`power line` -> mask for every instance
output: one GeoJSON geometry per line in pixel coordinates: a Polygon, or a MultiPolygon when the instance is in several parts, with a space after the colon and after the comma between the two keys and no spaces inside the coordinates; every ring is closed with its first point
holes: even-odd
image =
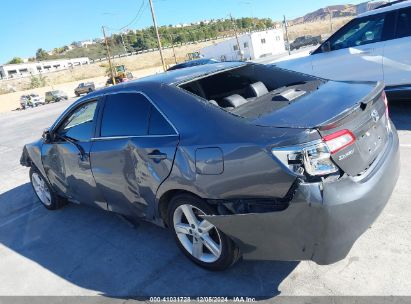
{"type": "Polygon", "coordinates": [[[136,14],[131,21],[124,26],[120,28],[115,28],[105,27],[107,28],[111,31],[116,31],[120,32],[128,27],[133,24],[141,18],[145,9],[147,9],[148,6],[145,0],[142,0],[142,2],[136,14]]]}

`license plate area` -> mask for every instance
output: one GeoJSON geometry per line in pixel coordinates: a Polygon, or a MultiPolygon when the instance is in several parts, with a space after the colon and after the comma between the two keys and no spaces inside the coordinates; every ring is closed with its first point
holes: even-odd
{"type": "Polygon", "coordinates": [[[387,121],[386,117],[384,116],[377,122],[373,122],[367,124],[367,128],[362,130],[357,133],[357,147],[363,159],[366,161],[372,162],[384,146],[387,140],[387,129],[386,125],[387,121]]]}

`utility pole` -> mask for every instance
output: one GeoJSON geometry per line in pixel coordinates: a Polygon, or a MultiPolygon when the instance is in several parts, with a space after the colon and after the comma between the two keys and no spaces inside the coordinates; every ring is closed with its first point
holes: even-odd
{"type": "Polygon", "coordinates": [[[330,29],[330,33],[334,32],[333,31],[332,18],[332,12],[333,11],[329,10],[329,15],[330,29]]]}
{"type": "Polygon", "coordinates": [[[120,35],[123,47],[126,54],[128,53],[127,49],[125,45],[124,38],[123,40],[123,35],[120,31],[120,35]]]}
{"type": "Polygon", "coordinates": [[[110,72],[112,80],[113,85],[117,84],[116,83],[114,75],[113,68],[111,60],[111,55],[109,49],[108,43],[105,31],[104,26],[102,26],[102,29],[104,37],[106,48],[109,64],[110,72]]]}
{"type": "Polygon", "coordinates": [[[240,55],[240,60],[243,61],[243,56],[240,45],[239,39],[238,37],[236,24],[231,14],[230,13],[230,17],[232,22],[234,26],[234,30],[237,43],[238,51],[240,55]]]}
{"type": "Polygon", "coordinates": [[[283,21],[285,29],[286,37],[287,45],[288,53],[290,56],[290,45],[289,41],[288,32],[287,23],[285,15],[282,17],[284,17],[284,21],[283,21]]]}
{"type": "Polygon", "coordinates": [[[175,50],[173,37],[170,33],[170,37],[173,53],[173,55],[175,60],[175,64],[177,64],[177,60],[175,50]]]}
{"type": "Polygon", "coordinates": [[[149,0],[149,2],[151,10],[153,22],[155,29],[156,34],[158,42],[158,46],[161,59],[163,67],[163,70],[166,71],[166,67],[163,55],[162,49],[161,42],[157,26],[157,24],[154,11],[152,0],[149,0]]]}

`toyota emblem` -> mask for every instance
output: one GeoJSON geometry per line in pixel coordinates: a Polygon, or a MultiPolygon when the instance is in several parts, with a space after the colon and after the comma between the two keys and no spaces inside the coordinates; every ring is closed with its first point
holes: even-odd
{"type": "Polygon", "coordinates": [[[371,113],[371,117],[374,122],[379,122],[377,121],[381,118],[380,117],[378,113],[377,110],[373,110],[371,113]]]}

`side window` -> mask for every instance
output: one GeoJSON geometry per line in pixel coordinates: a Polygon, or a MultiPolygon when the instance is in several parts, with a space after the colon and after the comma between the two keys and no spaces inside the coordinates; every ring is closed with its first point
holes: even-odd
{"type": "Polygon", "coordinates": [[[120,93],[106,96],[106,97],[101,125],[101,130],[100,134],[102,137],[123,136],[142,136],[148,134],[148,129],[151,105],[151,104],[142,94],[134,93],[120,93]]]}
{"type": "Polygon", "coordinates": [[[384,25],[384,14],[378,15],[355,19],[349,23],[338,32],[334,36],[330,38],[331,50],[337,50],[351,47],[355,47],[368,44],[382,41],[382,37],[384,25]]]}
{"type": "Polygon", "coordinates": [[[398,16],[397,27],[396,34],[396,38],[410,37],[411,35],[411,8],[406,8],[408,9],[403,9],[399,11],[398,16]]]}
{"type": "Polygon", "coordinates": [[[67,117],[63,123],[59,128],[58,133],[63,136],[68,137],[74,140],[79,141],[89,141],[93,135],[93,122],[97,105],[97,101],[93,101],[83,105],[76,109],[67,117]]]}
{"type": "Polygon", "coordinates": [[[151,111],[149,127],[149,134],[152,135],[170,135],[175,134],[175,132],[173,128],[158,110],[153,106],[151,111]]]}

